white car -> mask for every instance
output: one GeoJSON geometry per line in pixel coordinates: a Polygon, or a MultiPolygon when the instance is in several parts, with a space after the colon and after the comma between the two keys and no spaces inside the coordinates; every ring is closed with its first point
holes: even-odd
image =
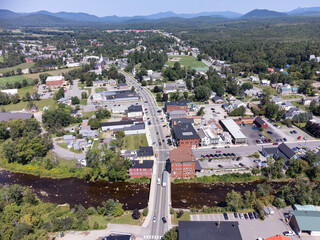
{"type": "Polygon", "coordinates": [[[156,220],[156,216],[153,217],[153,221],[155,224],[156,220]]]}
{"type": "Polygon", "coordinates": [[[294,231],[286,231],[282,233],[286,236],[295,236],[296,235],[294,231]]]}
{"type": "Polygon", "coordinates": [[[160,185],[161,183],[161,181],[159,177],[157,180],[157,184],[160,185]]]}

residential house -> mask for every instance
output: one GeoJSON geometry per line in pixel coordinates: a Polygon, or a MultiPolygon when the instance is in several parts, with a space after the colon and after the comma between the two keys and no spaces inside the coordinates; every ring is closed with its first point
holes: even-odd
{"type": "Polygon", "coordinates": [[[180,123],[173,126],[173,131],[174,135],[177,145],[183,147],[196,148],[199,146],[200,138],[198,134],[196,132],[192,124],[188,123],[180,123]]]}
{"type": "Polygon", "coordinates": [[[180,101],[176,102],[166,102],[165,105],[165,109],[167,113],[171,111],[180,110],[187,112],[188,112],[188,104],[192,102],[190,101],[180,101]]]}
{"type": "Polygon", "coordinates": [[[77,138],[73,135],[64,135],[64,140],[63,141],[67,143],[68,143],[75,140],[77,138]]]}
{"type": "Polygon", "coordinates": [[[226,103],[222,105],[222,108],[226,110],[227,113],[229,113],[233,110],[233,106],[232,103],[226,103]]]}
{"type": "Polygon", "coordinates": [[[254,124],[259,128],[267,129],[268,125],[267,124],[264,120],[259,117],[256,117],[254,121],[254,124]]]}
{"type": "Polygon", "coordinates": [[[235,103],[237,99],[233,96],[231,95],[230,94],[227,98],[227,102],[228,101],[231,103],[235,103]]]}
{"type": "Polygon", "coordinates": [[[170,153],[170,158],[169,156],[170,161],[171,171],[171,177],[174,178],[179,178],[184,179],[191,178],[195,176],[195,166],[196,160],[191,148],[187,147],[179,147],[175,149],[173,149],[170,153]]]}
{"type": "Polygon", "coordinates": [[[114,133],[119,130],[123,130],[126,136],[131,135],[140,134],[144,134],[146,133],[145,124],[144,122],[138,122],[140,123],[135,123],[132,125],[128,127],[124,127],[121,129],[116,129],[115,128],[114,133]]]}
{"type": "Polygon", "coordinates": [[[270,84],[270,80],[261,80],[260,85],[263,86],[269,86],[270,84]]]}
{"type": "Polygon", "coordinates": [[[132,162],[132,166],[129,168],[129,172],[130,178],[137,178],[146,177],[151,178],[152,174],[153,165],[154,161],[152,160],[145,160],[141,161],[137,160],[134,160],[130,162],[132,162]]]}
{"type": "Polygon", "coordinates": [[[153,147],[147,146],[149,147],[141,147],[141,145],[137,151],[136,150],[137,154],[137,160],[141,161],[150,160],[154,160],[154,154],[153,147]]]}
{"type": "Polygon", "coordinates": [[[319,102],[319,98],[310,98],[302,97],[300,102],[302,105],[309,106],[314,99],[317,103],[319,102]]]}
{"type": "Polygon", "coordinates": [[[245,96],[252,97],[259,97],[262,93],[262,91],[260,90],[252,89],[248,89],[244,91],[245,95],[245,96]]]}
{"type": "Polygon", "coordinates": [[[261,153],[264,157],[273,157],[276,159],[280,157],[282,157],[287,161],[292,158],[293,158],[297,159],[298,157],[294,151],[284,143],[282,143],[276,147],[272,147],[264,148],[263,146],[261,153]]]}
{"type": "Polygon", "coordinates": [[[255,104],[251,102],[248,102],[247,107],[248,108],[256,111],[260,111],[260,108],[255,104]]]}
{"type": "Polygon", "coordinates": [[[239,227],[239,221],[179,221],[178,232],[179,230],[179,240],[198,240],[202,239],[205,240],[241,240],[243,239],[240,232],[239,227]]]}
{"type": "Polygon", "coordinates": [[[0,112],[0,122],[7,122],[12,120],[23,119],[21,120],[26,120],[34,117],[35,116],[31,113],[23,113],[19,112],[15,113],[9,112],[0,112]]]}
{"type": "Polygon", "coordinates": [[[269,68],[266,70],[270,73],[274,73],[274,69],[273,68],[269,68]]]}
{"type": "Polygon", "coordinates": [[[84,139],[76,139],[76,140],[73,145],[75,151],[76,150],[81,150],[83,148],[87,147],[88,144],[86,140],[84,139]]]}
{"type": "Polygon", "coordinates": [[[292,103],[288,101],[284,102],[280,103],[282,104],[278,104],[280,109],[282,109],[288,111],[293,107],[292,103]]]}
{"type": "Polygon", "coordinates": [[[96,80],[98,81],[93,81],[93,86],[96,87],[103,87],[107,85],[107,81],[101,80],[96,80]]]}
{"type": "Polygon", "coordinates": [[[102,132],[103,131],[112,130],[116,129],[120,129],[119,130],[125,127],[129,127],[134,124],[134,121],[132,120],[126,120],[128,121],[123,121],[107,122],[101,123],[102,132]]]}
{"type": "Polygon", "coordinates": [[[249,78],[250,81],[253,82],[259,82],[259,80],[260,82],[259,77],[251,75],[249,78]]]}
{"type": "Polygon", "coordinates": [[[97,131],[84,129],[80,129],[82,130],[79,130],[79,134],[80,134],[85,138],[95,138],[99,137],[99,132],[97,131]]]}
{"type": "Polygon", "coordinates": [[[66,85],[66,82],[64,76],[48,76],[46,80],[46,87],[49,88],[56,88],[61,87],[66,85]]]}
{"type": "Polygon", "coordinates": [[[282,94],[286,95],[287,94],[297,93],[298,92],[298,88],[294,87],[295,88],[291,87],[292,86],[288,84],[284,84],[284,86],[279,89],[279,93],[282,94]]]}
{"type": "Polygon", "coordinates": [[[113,79],[111,79],[107,81],[107,84],[110,86],[116,86],[117,85],[117,81],[113,79]]]}
{"type": "Polygon", "coordinates": [[[283,100],[281,97],[272,96],[271,100],[270,101],[280,106],[284,101],[283,100]]]}
{"type": "Polygon", "coordinates": [[[242,107],[246,108],[246,104],[243,102],[238,100],[233,104],[233,108],[236,109],[242,107]]]}
{"type": "Polygon", "coordinates": [[[141,105],[132,105],[128,107],[128,114],[127,112],[128,117],[142,117],[143,115],[143,110],[141,105]]]}
{"type": "Polygon", "coordinates": [[[212,98],[212,101],[217,104],[221,104],[225,103],[225,100],[222,98],[216,95],[216,96],[212,98]]]}
{"type": "Polygon", "coordinates": [[[290,108],[286,113],[284,113],[282,117],[284,118],[282,119],[293,119],[294,116],[299,114],[300,112],[301,114],[301,110],[298,108],[292,107],[294,108],[290,108]]]}
{"type": "Polygon", "coordinates": [[[150,81],[151,80],[151,76],[142,76],[142,80],[145,81],[150,81]]]}
{"type": "Polygon", "coordinates": [[[271,87],[274,89],[278,90],[283,87],[283,83],[277,83],[275,84],[271,84],[271,87]]]}

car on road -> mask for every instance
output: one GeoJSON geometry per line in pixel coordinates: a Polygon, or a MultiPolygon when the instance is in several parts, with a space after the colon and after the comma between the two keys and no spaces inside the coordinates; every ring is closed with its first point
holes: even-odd
{"type": "Polygon", "coordinates": [[[163,127],[166,127],[166,125],[163,125],[163,127]]]}
{"type": "Polygon", "coordinates": [[[155,224],[156,220],[156,216],[153,217],[153,221],[155,224]]]}
{"type": "Polygon", "coordinates": [[[295,236],[296,235],[294,231],[286,231],[282,233],[286,236],[295,236]]]}
{"type": "Polygon", "coordinates": [[[242,158],[238,157],[237,156],[236,161],[240,161],[241,159],[242,158]]]}
{"type": "Polygon", "coordinates": [[[303,137],[304,140],[307,140],[307,137],[303,137]]]}
{"type": "Polygon", "coordinates": [[[227,213],[223,213],[224,219],[226,220],[230,219],[229,218],[227,213]]]}
{"type": "Polygon", "coordinates": [[[217,150],[216,153],[221,153],[221,151],[217,150]]]}
{"type": "Polygon", "coordinates": [[[164,223],[168,222],[167,221],[165,217],[162,217],[163,224],[164,223]]]}
{"type": "Polygon", "coordinates": [[[159,146],[161,146],[162,145],[160,139],[159,142],[159,146]]]}
{"type": "Polygon", "coordinates": [[[272,144],[274,145],[278,145],[280,143],[276,142],[274,143],[272,144]]]}
{"type": "Polygon", "coordinates": [[[238,213],[236,212],[234,212],[234,216],[237,220],[238,216],[238,213]]]}
{"type": "Polygon", "coordinates": [[[297,134],[297,131],[295,130],[291,131],[295,134],[297,134]]]}
{"type": "Polygon", "coordinates": [[[286,142],[288,140],[285,138],[283,138],[283,141],[286,142]]]}
{"type": "Polygon", "coordinates": [[[209,155],[212,157],[214,157],[214,155],[212,154],[209,155]]]}
{"type": "Polygon", "coordinates": [[[219,168],[223,168],[223,167],[220,163],[218,166],[219,168]]]}
{"type": "Polygon", "coordinates": [[[157,136],[159,133],[160,132],[156,132],[157,136]]]}
{"type": "Polygon", "coordinates": [[[161,183],[161,182],[160,178],[157,178],[157,184],[160,185],[161,183]]]}

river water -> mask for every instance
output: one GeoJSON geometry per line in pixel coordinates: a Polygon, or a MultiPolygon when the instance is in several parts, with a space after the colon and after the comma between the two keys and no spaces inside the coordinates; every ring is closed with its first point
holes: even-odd
{"type": "MultiPolygon", "coordinates": [[[[124,209],[131,210],[136,208],[141,209],[147,207],[149,194],[149,184],[137,183],[116,183],[104,181],[89,182],[85,180],[75,178],[55,179],[41,177],[28,174],[14,173],[0,169],[0,184],[17,184],[30,187],[42,201],[47,202],[61,204],[69,203],[71,207],[77,204],[81,204],[87,208],[91,206],[101,206],[102,202],[109,199],[113,199],[124,204],[124,209]]],[[[190,208],[194,207],[201,208],[205,206],[209,207],[220,206],[225,206],[225,200],[227,193],[233,190],[243,193],[247,190],[254,191],[259,181],[247,183],[213,183],[209,184],[199,183],[189,183],[171,184],[172,207],[177,208],[190,208]]],[[[275,190],[288,183],[284,182],[269,182],[275,190]]]]}
{"type": "Polygon", "coordinates": [[[101,206],[102,202],[111,198],[124,204],[124,209],[134,209],[136,208],[141,209],[147,207],[149,190],[149,184],[137,183],[115,183],[104,181],[89,182],[85,180],[74,178],[57,179],[45,178],[28,174],[16,173],[3,170],[0,170],[0,184],[19,184],[19,185],[31,187],[36,194],[42,201],[47,202],[61,204],[69,203],[72,207],[77,204],[82,204],[85,208],[92,206],[96,207],[101,206]]]}

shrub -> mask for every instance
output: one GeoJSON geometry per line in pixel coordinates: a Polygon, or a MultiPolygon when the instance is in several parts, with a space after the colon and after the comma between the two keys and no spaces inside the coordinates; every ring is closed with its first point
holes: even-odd
{"type": "Polygon", "coordinates": [[[141,214],[137,208],[133,210],[132,217],[134,219],[139,219],[141,215],[141,214]]]}
{"type": "Polygon", "coordinates": [[[181,218],[184,213],[184,212],[185,211],[181,210],[177,212],[177,218],[181,218]]]}
{"type": "Polygon", "coordinates": [[[142,214],[143,216],[147,216],[148,214],[148,208],[144,208],[142,214]]]}
{"type": "Polygon", "coordinates": [[[172,208],[170,208],[170,214],[174,214],[174,209],[172,208]]]}

